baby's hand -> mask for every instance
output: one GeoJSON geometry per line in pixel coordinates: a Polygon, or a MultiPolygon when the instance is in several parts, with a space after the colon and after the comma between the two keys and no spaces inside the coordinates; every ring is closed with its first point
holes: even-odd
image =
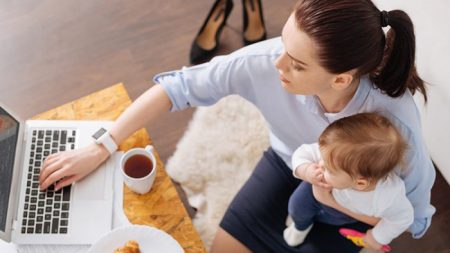
{"type": "Polygon", "coordinates": [[[325,182],[322,168],[319,164],[315,163],[310,163],[305,169],[305,180],[314,185],[328,189],[329,189],[333,188],[329,184],[325,182]]]}
{"type": "Polygon", "coordinates": [[[372,234],[372,230],[368,230],[365,235],[363,239],[364,243],[365,243],[365,247],[370,248],[376,250],[381,250],[381,249],[383,245],[377,242],[373,236],[372,234]]]}

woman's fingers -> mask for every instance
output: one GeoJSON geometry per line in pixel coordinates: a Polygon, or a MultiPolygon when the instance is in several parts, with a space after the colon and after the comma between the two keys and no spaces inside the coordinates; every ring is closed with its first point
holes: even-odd
{"type": "Polygon", "coordinates": [[[66,177],[59,181],[55,186],[55,191],[57,191],[62,188],[73,183],[74,182],[78,180],[77,178],[78,177],[74,175],[72,176],[66,177]]]}
{"type": "Polygon", "coordinates": [[[104,152],[98,152],[99,145],[95,144],[82,148],[63,152],[48,156],[42,167],[39,180],[41,190],[47,189],[50,185],[54,185],[59,189],[76,181],[79,180],[90,173],[97,168],[101,162],[107,158],[107,154],[104,152]]]}
{"type": "Polygon", "coordinates": [[[55,153],[50,155],[45,159],[41,170],[45,168],[51,164],[56,160],[57,160],[60,154],[61,153],[55,153]]]}
{"type": "MultiPolygon", "coordinates": [[[[64,166],[57,170],[56,170],[47,177],[44,181],[42,186],[46,186],[46,188],[50,186],[51,185],[56,185],[60,181],[68,177],[70,177],[73,175],[68,175],[67,169],[68,168],[64,166]]],[[[45,189],[44,187],[43,189],[45,189]]]]}
{"type": "Polygon", "coordinates": [[[62,160],[57,160],[41,170],[40,181],[40,186],[42,191],[52,184],[66,175],[64,175],[64,171],[62,171],[63,165],[64,164],[62,160]]]}

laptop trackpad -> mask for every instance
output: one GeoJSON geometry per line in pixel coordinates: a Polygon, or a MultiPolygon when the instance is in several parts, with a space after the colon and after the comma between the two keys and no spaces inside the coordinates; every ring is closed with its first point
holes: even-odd
{"type": "Polygon", "coordinates": [[[82,200],[101,200],[105,199],[105,192],[104,194],[105,189],[106,173],[106,168],[105,163],[96,170],[80,181],[75,184],[75,194],[77,199],[82,200]]]}

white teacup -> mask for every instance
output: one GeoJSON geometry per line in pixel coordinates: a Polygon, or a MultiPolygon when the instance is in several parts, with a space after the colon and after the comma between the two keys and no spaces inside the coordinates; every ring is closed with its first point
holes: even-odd
{"type": "Polygon", "coordinates": [[[125,184],[133,191],[140,194],[144,194],[150,191],[156,176],[156,169],[157,169],[155,156],[153,154],[153,146],[149,145],[144,148],[135,148],[131,149],[124,154],[121,159],[121,169],[125,184]],[[151,166],[149,163],[150,160],[151,166]]]}

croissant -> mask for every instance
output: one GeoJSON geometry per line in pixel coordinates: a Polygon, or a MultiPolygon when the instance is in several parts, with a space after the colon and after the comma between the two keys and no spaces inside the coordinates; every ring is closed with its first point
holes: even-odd
{"type": "Polygon", "coordinates": [[[124,246],[124,247],[118,248],[113,252],[115,253],[139,253],[141,252],[139,248],[139,244],[135,241],[133,240],[128,240],[124,246]]]}

